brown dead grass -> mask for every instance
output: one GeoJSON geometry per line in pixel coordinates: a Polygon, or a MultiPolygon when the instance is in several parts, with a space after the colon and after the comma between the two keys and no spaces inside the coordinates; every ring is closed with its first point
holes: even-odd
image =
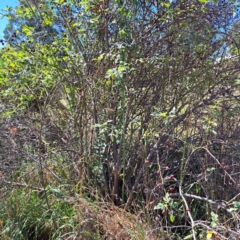
{"type": "MultiPolygon", "coordinates": [[[[141,240],[156,240],[160,238],[156,235],[148,234],[149,226],[145,223],[140,222],[137,218],[137,216],[125,211],[109,202],[95,202],[94,204],[90,204],[84,199],[79,199],[75,206],[79,215],[79,219],[81,219],[80,226],[85,228],[91,228],[88,229],[99,236],[94,239],[116,240],[132,240],[136,239],[141,240]],[[83,221],[88,222],[87,219],[91,219],[92,224],[83,224],[83,221]]],[[[93,239],[90,235],[88,239],[93,239]]]]}

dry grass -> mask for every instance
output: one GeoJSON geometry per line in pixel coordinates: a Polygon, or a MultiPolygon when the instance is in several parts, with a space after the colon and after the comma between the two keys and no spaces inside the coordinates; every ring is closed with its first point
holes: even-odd
{"type": "MultiPolygon", "coordinates": [[[[99,234],[100,239],[112,240],[117,239],[122,239],[126,240],[137,239],[143,240],[145,239],[154,240],[159,238],[157,236],[149,235],[147,233],[150,227],[145,223],[139,221],[136,215],[127,212],[111,203],[107,202],[96,202],[93,204],[88,203],[85,199],[80,199],[74,204],[79,214],[79,219],[82,219],[80,225],[84,225],[85,228],[87,227],[99,234]],[[86,220],[90,220],[96,224],[91,225],[86,223],[86,220]]],[[[88,239],[92,239],[91,237],[88,239]]]]}

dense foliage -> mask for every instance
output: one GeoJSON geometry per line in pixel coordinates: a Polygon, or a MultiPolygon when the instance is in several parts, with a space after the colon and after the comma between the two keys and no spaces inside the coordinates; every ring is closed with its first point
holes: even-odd
{"type": "MultiPolygon", "coordinates": [[[[5,15],[10,19],[5,31],[4,46],[0,52],[0,117],[0,153],[2,186],[1,215],[2,235],[5,240],[14,235],[14,239],[38,239],[37,235],[54,239],[97,239],[82,229],[90,228],[95,236],[112,239],[93,210],[89,210],[93,221],[86,226],[80,220],[76,220],[79,199],[84,198],[91,202],[111,202],[120,208],[139,216],[138,220],[149,226],[148,236],[164,239],[166,233],[172,239],[210,239],[214,237],[238,239],[240,235],[240,212],[239,119],[239,30],[238,1],[183,0],[148,1],[136,0],[125,1],[121,0],[45,0],[39,1],[21,0],[16,9],[6,9],[5,15]],[[28,210],[24,198],[25,194],[31,203],[28,210]]],[[[129,229],[115,239],[138,239],[146,236],[130,234],[129,229]]]]}

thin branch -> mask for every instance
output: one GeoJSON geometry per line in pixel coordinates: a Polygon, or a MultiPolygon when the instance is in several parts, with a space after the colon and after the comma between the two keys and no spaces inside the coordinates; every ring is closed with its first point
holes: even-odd
{"type": "MultiPolygon", "coordinates": [[[[201,200],[207,202],[211,204],[217,205],[218,208],[221,208],[225,210],[231,214],[232,216],[233,214],[233,212],[226,206],[225,206],[220,202],[214,201],[210,199],[203,197],[191,194],[183,194],[183,196],[195,199],[201,200]]],[[[181,196],[181,194],[177,193],[172,193],[172,196],[181,196]]],[[[239,214],[235,214],[235,217],[236,215],[239,220],[240,220],[240,216],[239,214]]]]}
{"type": "Polygon", "coordinates": [[[192,231],[193,237],[194,240],[196,240],[196,234],[194,228],[195,224],[190,211],[188,204],[182,192],[181,185],[180,183],[179,185],[179,194],[181,197],[185,205],[186,210],[191,222],[192,231]]]}
{"type": "MultiPolygon", "coordinates": [[[[203,147],[202,149],[204,149],[217,163],[222,167],[221,163],[219,161],[207,148],[203,147]]],[[[224,170],[227,175],[232,181],[235,185],[236,183],[235,181],[228,172],[224,169],[224,170]]]]}

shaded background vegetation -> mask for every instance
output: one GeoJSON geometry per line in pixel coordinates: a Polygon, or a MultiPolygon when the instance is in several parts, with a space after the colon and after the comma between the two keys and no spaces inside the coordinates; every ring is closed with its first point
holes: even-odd
{"type": "Polygon", "coordinates": [[[41,1],[21,1],[18,7],[5,13],[10,22],[5,31],[4,47],[1,51],[0,69],[1,99],[0,151],[1,165],[1,222],[3,239],[106,239],[184,239],[210,239],[218,236],[222,239],[239,239],[240,180],[239,151],[239,70],[238,1],[133,1],[109,0],[101,1],[47,0],[41,1]],[[109,227],[109,218],[115,223],[109,227]]]}

